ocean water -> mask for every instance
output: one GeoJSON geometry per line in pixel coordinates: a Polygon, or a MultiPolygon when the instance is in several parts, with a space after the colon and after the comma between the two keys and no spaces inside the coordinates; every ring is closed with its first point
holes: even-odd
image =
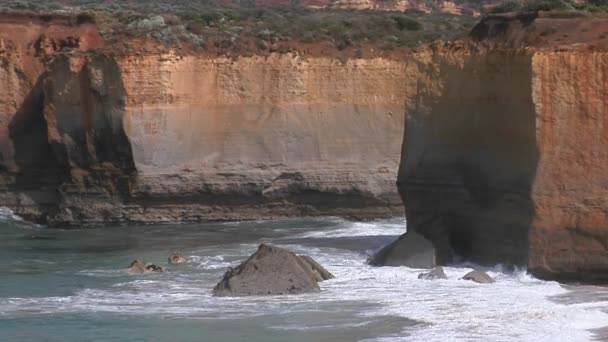
{"type": "Polygon", "coordinates": [[[5,210],[0,211],[0,341],[390,341],[587,341],[605,338],[608,324],[608,289],[603,287],[567,285],[535,279],[522,270],[504,270],[499,266],[484,269],[497,279],[497,283],[481,285],[458,279],[475,265],[455,265],[446,269],[449,280],[426,281],[416,279],[421,270],[402,267],[370,267],[364,263],[369,255],[401,234],[405,226],[404,218],[369,222],[353,222],[335,218],[310,218],[216,224],[179,225],[156,227],[112,227],[84,230],[58,230],[29,225],[5,210]],[[211,297],[211,289],[221,278],[226,267],[237,264],[255,251],[262,241],[311,255],[337,277],[321,284],[322,293],[293,296],[233,298],[211,297]],[[135,258],[165,266],[169,271],[161,274],[131,274],[124,269],[135,258]],[[173,266],[165,265],[168,254],[177,250],[194,261],[191,265],[173,266]]]}

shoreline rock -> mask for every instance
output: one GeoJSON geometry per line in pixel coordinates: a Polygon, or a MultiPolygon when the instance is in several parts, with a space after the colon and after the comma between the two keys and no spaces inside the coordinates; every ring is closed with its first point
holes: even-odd
{"type": "Polygon", "coordinates": [[[462,279],[465,280],[469,280],[478,283],[483,284],[494,283],[495,281],[493,278],[486,273],[481,271],[471,271],[463,276],[462,279]]]}
{"type": "Polygon", "coordinates": [[[428,280],[447,279],[449,279],[448,278],[444,271],[442,267],[437,267],[430,271],[431,272],[422,273],[418,275],[418,279],[428,280]]]}
{"type": "Polygon", "coordinates": [[[289,250],[278,247],[261,244],[256,252],[238,266],[234,268],[229,267],[223,277],[213,289],[213,295],[219,297],[230,296],[234,297],[245,296],[281,295],[320,292],[318,282],[335,277],[311,258],[307,256],[299,256],[289,250]]]}

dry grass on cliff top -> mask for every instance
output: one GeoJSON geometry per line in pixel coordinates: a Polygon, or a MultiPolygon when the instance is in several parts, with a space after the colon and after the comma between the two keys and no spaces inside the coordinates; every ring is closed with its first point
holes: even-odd
{"type": "MultiPolygon", "coordinates": [[[[104,38],[108,43],[128,49],[136,41],[160,42],[159,46],[183,49],[194,49],[210,53],[239,55],[297,51],[311,54],[330,55],[334,54],[358,57],[396,53],[418,45],[440,39],[454,39],[467,33],[477,21],[475,17],[444,14],[427,14],[417,11],[405,12],[365,11],[330,9],[318,10],[294,6],[290,7],[275,6],[271,7],[226,6],[220,7],[199,2],[167,2],[163,1],[98,3],[98,1],[69,1],[61,3],[50,1],[19,0],[0,4],[0,8],[41,13],[88,13],[94,16],[104,38]]],[[[137,46],[153,46],[144,43],[137,46]]]]}

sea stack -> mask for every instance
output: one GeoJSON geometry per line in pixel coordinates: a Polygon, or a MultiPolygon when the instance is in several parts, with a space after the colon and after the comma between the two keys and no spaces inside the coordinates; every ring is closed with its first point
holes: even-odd
{"type": "Polygon", "coordinates": [[[456,256],[482,264],[507,264],[527,266],[529,271],[541,278],[592,281],[608,281],[608,98],[606,93],[608,74],[608,43],[597,32],[605,30],[608,20],[580,15],[566,17],[537,14],[490,16],[482,20],[466,39],[452,42],[439,42],[417,49],[407,57],[406,84],[406,121],[401,163],[397,184],[405,206],[408,228],[420,234],[434,244],[438,264],[449,263],[456,256]]]}

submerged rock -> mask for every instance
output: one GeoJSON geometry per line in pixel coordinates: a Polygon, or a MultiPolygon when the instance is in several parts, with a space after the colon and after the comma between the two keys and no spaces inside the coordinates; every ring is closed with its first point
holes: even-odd
{"type": "Polygon", "coordinates": [[[447,279],[447,276],[444,271],[442,267],[437,267],[430,271],[431,272],[422,273],[418,275],[418,279],[430,280],[443,279],[447,279]]]}
{"type": "Polygon", "coordinates": [[[436,256],[435,249],[431,243],[419,234],[414,232],[407,232],[399,237],[397,240],[384,247],[378,252],[368,259],[369,264],[375,266],[406,266],[414,268],[425,268],[429,269],[436,266],[436,256]]]}
{"type": "Polygon", "coordinates": [[[189,263],[192,261],[178,253],[173,253],[168,259],[168,263],[171,264],[184,264],[189,263]]]}
{"type": "Polygon", "coordinates": [[[279,295],[320,292],[318,281],[330,279],[334,276],[311,258],[306,256],[299,256],[288,250],[281,248],[262,244],[254,254],[236,268],[229,268],[222,279],[213,289],[213,296],[242,296],[265,295],[279,295]]]}
{"type": "Polygon", "coordinates": [[[146,267],[146,263],[140,260],[135,260],[131,262],[132,263],[128,266],[128,270],[134,272],[138,272],[142,273],[145,271],[146,267]]]}
{"type": "Polygon", "coordinates": [[[472,271],[464,275],[462,279],[466,280],[470,280],[479,283],[494,283],[495,281],[493,278],[486,273],[481,271],[472,271]]]}
{"type": "Polygon", "coordinates": [[[163,272],[163,268],[159,266],[152,264],[147,264],[144,262],[140,260],[135,260],[131,262],[132,263],[128,266],[128,270],[132,272],[144,273],[145,272],[163,272]]]}
{"type": "Polygon", "coordinates": [[[162,272],[164,271],[162,267],[152,264],[146,265],[145,272],[162,272]]]}

